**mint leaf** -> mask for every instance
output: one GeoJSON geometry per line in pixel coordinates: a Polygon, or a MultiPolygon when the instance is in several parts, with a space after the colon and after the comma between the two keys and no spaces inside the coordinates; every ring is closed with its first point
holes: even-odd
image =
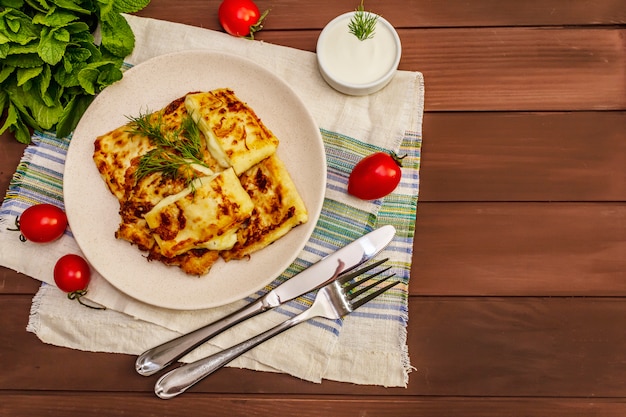
{"type": "Polygon", "coordinates": [[[95,68],[86,67],[86,68],[81,69],[77,76],[80,86],[84,89],[86,93],[93,95],[96,93],[96,89],[97,81],[99,75],[99,71],[95,68]]]}
{"type": "Polygon", "coordinates": [[[100,68],[100,74],[98,78],[99,92],[107,86],[112,84],[117,81],[122,80],[123,74],[120,68],[122,64],[121,62],[113,61],[105,65],[100,68]]]}
{"type": "Polygon", "coordinates": [[[0,134],[4,133],[8,129],[13,132],[17,140],[22,143],[26,144],[30,143],[30,132],[27,127],[20,118],[19,110],[11,103],[9,103],[9,108],[7,112],[7,118],[4,124],[0,129],[0,134]]]}
{"type": "Polygon", "coordinates": [[[10,45],[7,43],[3,43],[5,44],[0,43],[0,58],[5,58],[8,56],[10,49],[10,45]]]}
{"type": "Polygon", "coordinates": [[[69,32],[62,28],[54,28],[52,29],[44,27],[41,32],[41,37],[37,52],[43,61],[51,65],[54,65],[61,61],[66,49],[68,43],[70,39],[69,32]]]}
{"type": "Polygon", "coordinates": [[[31,7],[35,10],[39,11],[44,13],[50,9],[50,7],[45,0],[26,0],[25,2],[31,7]]]}
{"type": "Polygon", "coordinates": [[[23,6],[24,2],[23,0],[0,0],[0,6],[2,6],[10,8],[14,8],[18,9],[23,6]]]}
{"type": "Polygon", "coordinates": [[[122,73],[119,67],[116,63],[102,62],[92,64],[88,64],[78,72],[78,80],[82,88],[89,94],[95,94],[101,91],[105,87],[122,78],[122,73]]]}
{"type": "Polygon", "coordinates": [[[6,45],[9,47],[7,55],[12,55],[32,53],[37,53],[38,43],[33,41],[25,45],[22,45],[13,43],[6,45]]]}
{"type": "Polygon", "coordinates": [[[79,17],[72,13],[64,11],[59,11],[53,10],[45,14],[39,13],[34,16],[32,20],[33,23],[50,27],[59,27],[64,26],[74,21],[79,19],[79,17]]]}
{"type": "Polygon", "coordinates": [[[1,12],[0,13],[0,33],[11,42],[14,42],[23,45],[38,38],[39,33],[36,27],[32,22],[29,16],[15,9],[10,9],[8,8],[1,12]]]}
{"type": "Polygon", "coordinates": [[[101,21],[102,46],[114,55],[120,57],[124,57],[130,54],[134,47],[135,39],[131,28],[123,16],[119,14],[109,14],[106,20],[101,21]]]}
{"type": "Polygon", "coordinates": [[[14,126],[17,124],[18,120],[18,112],[14,105],[13,104],[9,102],[9,107],[7,113],[7,118],[4,124],[0,129],[0,134],[3,134],[9,127],[14,126]]]}
{"type": "Polygon", "coordinates": [[[79,5],[81,3],[92,3],[90,2],[81,1],[63,0],[52,0],[52,2],[59,7],[71,11],[76,12],[80,14],[89,14],[92,12],[89,10],[84,8],[79,5]]]}
{"type": "Polygon", "coordinates": [[[27,54],[12,55],[8,55],[3,61],[3,65],[7,65],[22,68],[30,68],[43,65],[44,63],[37,53],[25,53],[27,54]]]}
{"type": "Polygon", "coordinates": [[[64,137],[70,134],[74,130],[83,114],[94,99],[92,96],[78,95],[73,97],[71,101],[66,106],[61,116],[57,125],[56,132],[58,137],[64,137]]]}
{"type": "Polygon", "coordinates": [[[13,132],[18,142],[25,144],[29,144],[31,140],[31,135],[29,130],[27,126],[20,120],[18,120],[18,122],[15,126],[13,132]]]}
{"type": "MultiPolygon", "coordinates": [[[[0,83],[2,83],[14,72],[16,68],[13,66],[7,65],[3,65],[2,69],[0,71],[0,83]]],[[[0,94],[7,94],[3,91],[0,91],[0,94]]],[[[3,107],[5,106],[0,106],[0,111],[3,107]]]]}
{"type": "Polygon", "coordinates": [[[141,10],[147,6],[150,2],[150,0],[117,0],[113,2],[113,11],[120,13],[133,13],[141,10]]]}
{"type": "Polygon", "coordinates": [[[63,111],[62,105],[57,101],[52,107],[47,105],[37,96],[32,94],[27,97],[28,101],[28,105],[37,123],[42,129],[49,130],[53,128],[59,120],[63,111]]]}
{"type": "Polygon", "coordinates": [[[78,74],[82,68],[83,68],[87,65],[83,62],[72,62],[64,58],[64,66],[56,66],[53,74],[53,78],[60,86],[66,87],[79,86],[78,74]]]}
{"type": "MultiPolygon", "coordinates": [[[[54,104],[55,98],[49,91],[52,79],[51,71],[50,66],[45,65],[42,72],[35,80],[38,86],[39,93],[42,99],[46,105],[51,106],[54,104]]],[[[58,91],[58,89],[55,85],[54,89],[58,91]]]]}
{"type": "Polygon", "coordinates": [[[22,68],[18,69],[16,74],[17,76],[17,85],[20,86],[24,84],[28,81],[36,77],[43,72],[43,65],[38,67],[30,68],[22,68]]]}
{"type": "Polygon", "coordinates": [[[9,85],[6,91],[8,95],[11,105],[15,106],[19,113],[18,118],[22,122],[33,128],[33,129],[42,130],[35,119],[30,115],[26,102],[26,97],[23,93],[22,89],[14,85],[9,85]]]}
{"type": "Polygon", "coordinates": [[[47,106],[40,97],[38,93],[33,89],[28,91],[21,87],[15,86],[11,86],[8,91],[10,100],[20,112],[24,120],[32,127],[39,130],[49,130],[57,123],[62,113],[63,109],[62,105],[58,100],[54,102],[53,106],[47,106]]]}
{"type": "Polygon", "coordinates": [[[0,90],[0,110],[4,109],[7,105],[8,101],[8,94],[4,91],[0,90]]]}
{"type": "Polygon", "coordinates": [[[113,9],[113,7],[115,0],[95,0],[98,9],[99,17],[101,21],[106,20],[108,20],[110,14],[114,14],[116,13],[113,9]]]}
{"type": "Polygon", "coordinates": [[[89,26],[83,22],[75,22],[65,25],[64,28],[72,35],[80,35],[79,38],[83,40],[90,39],[93,43],[93,36],[91,35],[89,26]]]}

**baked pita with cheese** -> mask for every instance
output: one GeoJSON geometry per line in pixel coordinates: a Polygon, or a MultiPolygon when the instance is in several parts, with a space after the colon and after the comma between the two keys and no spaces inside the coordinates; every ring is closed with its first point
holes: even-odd
{"type": "Polygon", "coordinates": [[[232,167],[238,176],[276,151],[279,141],[265,126],[251,108],[237,98],[231,89],[219,89],[213,91],[200,93],[188,94],[185,99],[185,105],[188,112],[196,122],[206,139],[209,151],[223,168],[232,167]]]}
{"type": "Polygon", "coordinates": [[[252,200],[241,184],[233,169],[230,168],[212,176],[195,179],[193,184],[180,192],[166,197],[160,201],[144,216],[163,255],[169,257],[180,255],[192,249],[208,249],[216,251],[232,248],[236,241],[236,233],[239,228],[252,214],[254,207],[252,200]]]}
{"type": "Polygon", "coordinates": [[[119,200],[121,221],[115,236],[130,242],[148,253],[147,259],[179,267],[190,275],[205,275],[220,257],[227,261],[246,258],[285,235],[294,227],[308,220],[307,210],[285,166],[276,154],[279,141],[249,106],[237,98],[232,90],[220,89],[214,91],[189,93],[156,112],[140,116],[95,140],[94,161],[109,190],[119,200]]]}
{"type": "Polygon", "coordinates": [[[245,258],[254,252],[267,246],[289,232],[293,228],[308,221],[308,213],[283,162],[274,154],[254,166],[240,176],[241,184],[250,196],[254,206],[253,211],[243,227],[239,228],[237,232],[237,243],[229,250],[223,251],[221,255],[226,260],[245,258]]]}

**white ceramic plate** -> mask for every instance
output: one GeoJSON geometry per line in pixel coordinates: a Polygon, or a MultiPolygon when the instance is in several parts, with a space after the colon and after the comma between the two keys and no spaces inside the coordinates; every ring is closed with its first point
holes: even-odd
{"type": "Polygon", "coordinates": [[[312,233],[321,211],[326,183],[326,162],[323,144],[318,127],[300,99],[281,79],[253,62],[236,56],[211,51],[186,51],[156,57],[127,71],[121,81],[107,88],[95,99],[82,118],[74,133],[67,155],[64,177],[64,191],[65,205],[71,229],[82,251],[94,269],[120,291],[143,302],[164,308],[190,310],[214,307],[241,299],[264,287],[283,272],[300,253],[312,233]],[[203,277],[188,276],[178,268],[146,261],[145,254],[127,242],[113,237],[120,221],[118,200],[107,189],[92,159],[95,138],[127,122],[127,116],[136,116],[143,112],[157,110],[190,91],[206,91],[224,87],[231,88],[240,99],[248,103],[280,140],[277,153],[285,163],[309,211],[309,221],[293,230],[274,244],[252,255],[249,260],[225,262],[221,260],[203,277]]]}

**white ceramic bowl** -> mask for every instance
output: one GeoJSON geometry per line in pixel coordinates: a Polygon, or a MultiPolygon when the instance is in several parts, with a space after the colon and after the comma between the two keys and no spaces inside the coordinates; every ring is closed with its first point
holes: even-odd
{"type": "Polygon", "coordinates": [[[402,50],[400,39],[394,27],[384,18],[379,15],[373,38],[362,41],[348,31],[348,25],[355,12],[348,12],[335,18],[327,24],[320,34],[317,44],[317,59],[320,72],[325,81],[333,88],[345,94],[352,95],[366,95],[371,94],[385,87],[392,79],[396,72],[400,61],[402,50]]]}

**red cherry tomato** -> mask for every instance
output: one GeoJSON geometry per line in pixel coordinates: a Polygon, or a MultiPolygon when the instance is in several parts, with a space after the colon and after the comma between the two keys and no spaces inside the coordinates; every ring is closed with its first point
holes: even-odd
{"type": "Polygon", "coordinates": [[[364,158],[356,164],[350,175],[348,183],[348,193],[364,200],[372,200],[384,197],[393,191],[397,186],[401,179],[401,158],[397,157],[395,154],[391,155],[385,152],[377,152],[364,158]]]}
{"type": "Polygon", "coordinates": [[[50,204],[37,204],[26,209],[19,218],[19,228],[23,237],[27,240],[38,243],[44,243],[54,241],[62,236],[66,228],[68,223],[66,215],[60,208],[50,204]]]}
{"type": "Polygon", "coordinates": [[[260,13],[256,4],[251,0],[225,0],[219,5],[218,14],[220,23],[226,32],[234,36],[253,38],[255,32],[261,31],[263,21],[268,12],[260,13]]]}
{"type": "Polygon", "coordinates": [[[91,278],[91,273],[89,265],[81,256],[74,254],[68,254],[60,258],[57,262],[54,268],[54,280],[58,288],[65,292],[70,293],[78,291],[86,290],[91,278]]]}

